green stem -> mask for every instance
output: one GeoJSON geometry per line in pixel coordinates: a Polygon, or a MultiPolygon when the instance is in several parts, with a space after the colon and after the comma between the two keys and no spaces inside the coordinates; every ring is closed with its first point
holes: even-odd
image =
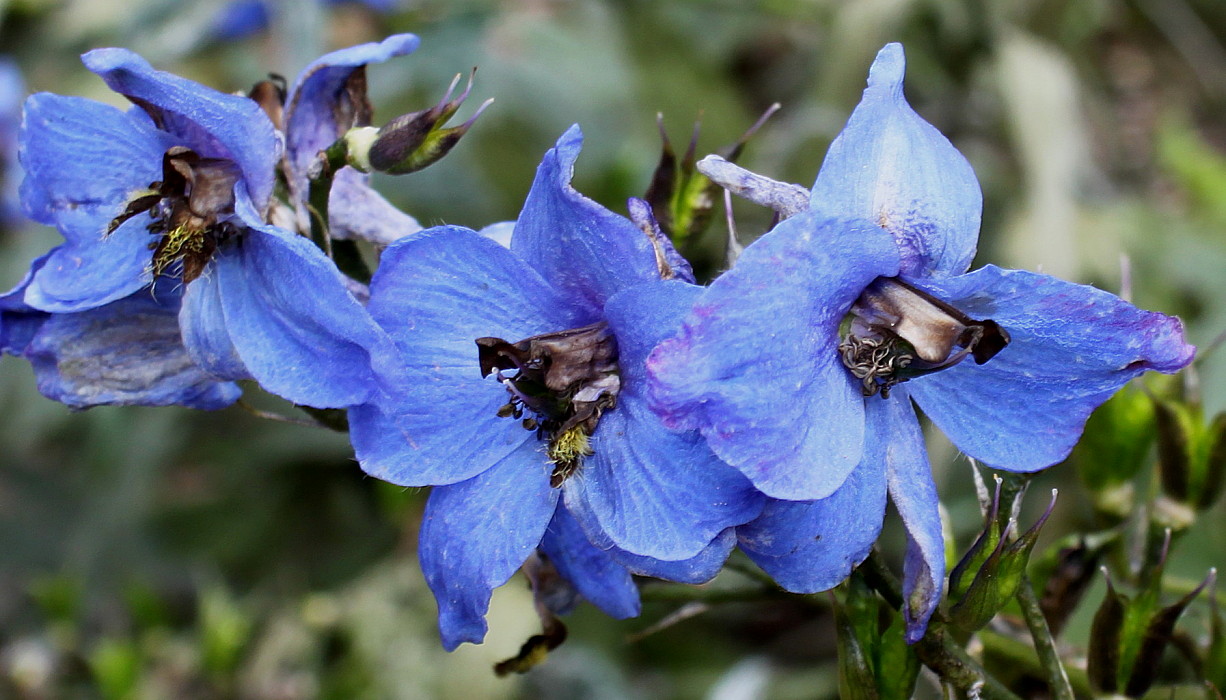
{"type": "Polygon", "coordinates": [[[934,622],[923,637],[913,646],[921,662],[937,673],[941,679],[964,693],[970,694],[974,693],[986,700],[1022,700],[989,674],[959,646],[947,637],[943,628],[934,622]]]}
{"type": "Polygon", "coordinates": [[[1016,596],[1033,641],[1034,647],[1047,678],[1051,695],[1054,700],[1075,700],[1068,676],[1060,659],[1045,618],[1028,576],[1023,572],[1016,596]]]}
{"type": "Polygon", "coordinates": [[[320,165],[319,171],[310,178],[308,192],[308,205],[310,216],[311,239],[326,253],[332,258],[329,230],[329,198],[336,173],[346,164],[347,152],[347,145],[344,139],[340,139],[323,151],[323,160],[320,165]]]}
{"type": "MultiPolygon", "coordinates": [[[[1031,646],[1019,640],[985,629],[979,631],[976,636],[984,645],[985,654],[1036,677],[1042,675],[1044,670],[1035,655],[1031,646]]],[[[1088,677],[1083,669],[1074,667],[1067,670],[1070,683],[1076,694],[1085,697],[1095,696],[1091,688],[1088,677]]]]}

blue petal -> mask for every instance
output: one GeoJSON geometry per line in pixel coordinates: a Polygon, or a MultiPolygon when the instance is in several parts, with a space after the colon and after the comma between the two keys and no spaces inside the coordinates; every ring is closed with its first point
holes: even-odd
{"type": "Polygon", "coordinates": [[[178,138],[180,143],[203,156],[230,160],[239,166],[251,198],[261,208],[267,203],[275,183],[276,164],[280,157],[281,143],[272,124],[257,102],[242,96],[225,94],[173,74],[155,70],[143,58],[125,49],[107,48],[90,51],[81,57],[87,68],[101,77],[113,89],[144,109],[159,127],[178,138]]]}
{"type": "Polygon", "coordinates": [[[413,217],[403,212],[385,199],[369,185],[369,176],[347,167],[337,173],[329,198],[329,232],[333,238],[365,240],[381,246],[386,246],[407,235],[421,231],[421,226],[413,217]]]}
{"type": "Polygon", "coordinates": [[[740,470],[768,496],[792,500],[822,499],[835,491],[861,458],[864,436],[863,396],[840,361],[837,349],[839,324],[864,287],[877,277],[897,274],[898,250],[887,233],[865,221],[826,219],[814,214],[804,214],[788,219],[746,249],[735,267],[712,283],[689,314],[679,335],[660,344],[647,363],[652,377],[652,406],[670,428],[700,430],[717,455],[740,470]]]}
{"type": "Polygon", "coordinates": [[[20,157],[25,173],[21,194],[26,214],[40,223],[58,226],[60,214],[71,214],[75,223],[72,230],[64,233],[75,243],[100,242],[109,220],[121,212],[132,195],[162,177],[161,157],[171,143],[145,120],[105,104],[82,98],[39,93],[27,98],[20,136],[20,157]]]}
{"type": "Polygon", "coordinates": [[[218,381],[195,364],[184,347],[180,336],[178,319],[179,297],[165,289],[165,295],[156,298],[150,290],[143,290],[131,296],[96,309],[72,314],[53,314],[48,318],[30,344],[25,353],[33,366],[40,393],[73,408],[86,408],[99,405],[137,405],[158,406],[179,405],[208,410],[218,409],[232,404],[242,393],[237,385],[218,381]]]}
{"type": "Polygon", "coordinates": [[[681,282],[657,282],[625,290],[612,298],[604,311],[618,342],[621,388],[616,407],[604,413],[592,438],[593,455],[585,461],[582,471],[564,484],[565,502],[597,544],[609,543],[631,553],[666,560],[686,559],[697,554],[723,529],[750,521],[760,513],[764,498],[742,474],[717,458],[697,431],[679,433],[668,431],[646,405],[645,358],[656,343],[674,332],[701,289],[681,282]]]}
{"type": "Polygon", "coordinates": [[[641,610],[638,590],[629,571],[615,560],[608,552],[596,548],[587,540],[578,524],[565,508],[557,508],[539,546],[548,557],[560,574],[575,587],[582,596],[613,618],[622,619],[636,617],[641,610]]]}
{"type": "Polygon", "coordinates": [[[17,185],[21,179],[21,167],[19,161],[19,134],[22,117],[22,105],[26,92],[20,69],[16,63],[7,57],[0,57],[0,225],[15,225],[21,222],[22,214],[17,185]]]}
{"type": "Polygon", "coordinates": [[[497,417],[498,408],[510,400],[506,389],[492,378],[482,378],[475,339],[495,336],[513,343],[533,335],[582,326],[559,296],[535,272],[506,249],[472,231],[456,227],[438,227],[406,238],[387,248],[372,282],[369,312],[397,343],[398,358],[382,371],[381,380],[387,396],[380,398],[378,408],[355,410],[351,415],[352,439],[364,469],[381,478],[404,485],[447,484],[469,478],[505,456],[532,435],[514,419],[497,417]]]}
{"type": "MultiPolygon", "coordinates": [[[[242,363],[263,388],[296,403],[318,407],[345,407],[363,403],[375,393],[377,384],[372,367],[372,353],[389,353],[391,342],[347,289],[333,263],[307,239],[268,225],[244,232],[239,240],[219,250],[211,267],[218,286],[226,328],[242,363]]],[[[198,337],[190,330],[183,335],[189,342],[198,337]]],[[[204,354],[198,347],[192,353],[197,356],[204,354]]]]}
{"type": "Polygon", "coordinates": [[[32,281],[34,275],[45,263],[50,256],[50,252],[33,261],[23,279],[10,291],[0,296],[0,354],[18,355],[23,352],[35,334],[49,315],[37,310],[25,303],[24,298],[26,290],[32,281]]]}
{"type": "Polygon", "coordinates": [[[1011,335],[1011,344],[981,367],[968,360],[950,369],[913,380],[908,387],[923,411],[967,454],[997,468],[1018,471],[1034,471],[1064,460],[1079,438],[1089,414],[1128,381],[1150,369],[1172,374],[1191,362],[1195,349],[1185,342],[1181,320],[1158,313],[1141,310],[1107,292],[1043,275],[988,266],[963,276],[925,283],[924,288],[976,319],[993,319],[1011,335]]]}
{"type": "Polygon", "coordinates": [[[575,303],[597,310],[615,293],[637,283],[659,279],[653,251],[647,237],[628,219],[612,212],[582,195],[569,184],[582,143],[582,132],[575,126],[570,128],[545,155],[517,222],[510,248],[575,303]]]}
{"type": "Polygon", "coordinates": [[[830,147],[811,194],[811,208],[833,216],[866,218],[886,228],[896,239],[902,254],[901,273],[921,277],[939,277],[962,273],[969,267],[976,250],[982,204],[981,190],[969,163],[940,132],[913,111],[902,94],[905,61],[901,44],[894,43],[883,47],[870,69],[867,89],[848,123],[830,147]]]}
{"type": "Polygon", "coordinates": [[[314,61],[299,74],[287,98],[284,115],[287,153],[296,178],[304,178],[319,152],[330,146],[352,126],[364,126],[369,124],[338,124],[338,114],[352,115],[355,110],[369,109],[369,104],[354,105],[345,85],[352,74],[371,63],[380,63],[394,57],[412,53],[420,43],[417,36],[410,34],[396,34],[378,43],[367,43],[332,52],[314,61]]]}
{"type": "Polygon", "coordinates": [[[879,437],[885,449],[885,464],[888,493],[900,515],[907,534],[908,547],[904,563],[903,606],[907,643],[913,643],[923,636],[929,620],[941,598],[945,572],[944,543],[939,511],[938,497],[927,457],[924,438],[907,393],[897,386],[889,399],[868,399],[885,405],[881,420],[885,430],[879,437]]]}
{"type": "Polygon", "coordinates": [[[267,28],[271,21],[267,0],[232,0],[219,10],[210,25],[210,33],[214,38],[222,40],[238,40],[260,32],[267,28]]]}
{"type": "Polygon", "coordinates": [[[179,322],[184,345],[196,363],[218,378],[232,380],[252,379],[250,373],[240,358],[229,333],[221,298],[221,291],[216,275],[204,275],[188,285],[183,297],[179,318],[179,322]]]}
{"type": "Polygon", "coordinates": [[[820,500],[798,502],[775,500],[769,501],[760,517],[737,530],[740,548],[784,589],[798,593],[812,593],[830,589],[845,579],[868,554],[881,529],[885,510],[886,484],[884,465],[890,459],[887,450],[892,427],[886,423],[891,417],[884,401],[869,400],[866,406],[867,431],[864,457],[857,467],[831,496],[820,500]]]}
{"type": "MultiPolygon", "coordinates": [[[[69,313],[95,308],[130,295],[151,283],[149,237],[146,227],[147,221],[137,217],[126,222],[104,239],[99,232],[97,240],[74,243],[73,239],[84,238],[73,233],[80,230],[73,214],[60,214],[60,231],[69,239],[68,243],[55,249],[45,264],[36,274],[26,293],[26,302],[34,307],[48,312],[69,313]]],[[[88,223],[94,218],[83,210],[82,217],[88,223]]]]}
{"type": "Polygon", "coordinates": [[[422,571],[439,605],[439,625],[444,647],[450,651],[463,642],[481,643],[487,630],[485,618],[492,590],[506,582],[539,544],[556,507],[558,491],[548,485],[548,468],[533,443],[526,443],[478,477],[453,485],[436,487],[429,498],[422,524],[419,555],[422,571]]]}
{"type": "Polygon", "coordinates": [[[736,542],[735,528],[728,528],[722,532],[699,553],[688,559],[672,561],[660,560],[631,554],[615,548],[609,550],[610,555],[634,574],[683,583],[698,584],[706,582],[714,578],[722,568],[736,542]]]}

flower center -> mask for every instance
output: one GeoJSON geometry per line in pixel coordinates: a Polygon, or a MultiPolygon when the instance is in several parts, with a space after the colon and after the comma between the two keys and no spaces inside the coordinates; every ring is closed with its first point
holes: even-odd
{"type": "Polygon", "coordinates": [[[554,467],[550,481],[552,487],[558,487],[581,467],[583,459],[592,454],[589,438],[594,432],[603,411],[615,407],[620,385],[616,340],[604,321],[583,327],[534,336],[515,343],[492,337],[477,338],[482,376],[495,375],[509,393],[511,399],[497,412],[500,416],[520,419],[525,429],[533,430],[547,443],[546,454],[554,467]],[[525,409],[533,414],[525,418],[525,409]]]}
{"type": "Polygon", "coordinates": [[[896,278],[878,278],[866,288],[853,305],[843,325],[842,339],[838,348],[843,363],[861,384],[862,392],[866,397],[878,394],[887,399],[892,386],[912,378],[954,366],[969,355],[979,364],[985,364],[1010,342],[1009,334],[993,320],[974,320],[950,305],[896,278]]]}
{"type": "Polygon", "coordinates": [[[110,222],[106,234],[110,234],[121,225],[138,214],[148,211],[153,221],[147,227],[150,233],[159,237],[148,246],[153,251],[150,269],[155,278],[172,273],[178,262],[183,283],[189,283],[200,276],[219,244],[238,231],[228,220],[234,209],[234,187],[240,176],[239,168],[229,160],[204,158],[184,147],[172,147],[163,156],[163,179],[150,184],[148,189],[129,201],[124,211],[110,222]]]}

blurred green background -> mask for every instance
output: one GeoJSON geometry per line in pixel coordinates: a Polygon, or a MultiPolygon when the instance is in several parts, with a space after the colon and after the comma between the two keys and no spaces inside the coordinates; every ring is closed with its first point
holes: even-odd
{"type": "MultiPolygon", "coordinates": [[[[158,66],[228,91],[245,89],[271,71],[291,76],[324,51],[408,30],[423,38],[418,53],[369,69],[377,123],[435,103],[454,74],[479,67],[474,94],[460,118],[489,96],[497,101],[450,156],[421,173],[378,181],[380,189],[423,223],[479,226],[516,217],[540,156],[571,123],[581,123],[587,138],[574,183],[581,191],[617,211],[645,191],[660,151],[655,114],[660,113],[675,145],[683,147],[695,118],[702,118],[699,156],[731,142],[774,101],[784,106],[751,143],[741,164],[777,179],[811,185],[827,145],[857,102],[872,56],[888,40],[906,44],[910,103],[966,153],[982,183],[985,201],[980,263],[1035,269],[1120,292],[1124,277],[1137,304],[1183,317],[1193,342],[1204,347],[1226,328],[1226,7],[1220,0],[765,0],[761,1],[413,0],[384,15],[357,4],[281,3],[269,28],[246,38],[221,41],[206,30],[224,3],[201,0],[1,1],[0,48],[24,69],[27,87],[121,103],[76,58],[91,47],[118,45],[137,50],[158,66]]],[[[570,640],[524,678],[496,679],[489,668],[538,630],[526,584],[518,577],[495,595],[487,644],[447,654],[438,645],[434,605],[414,561],[416,528],[425,495],[364,477],[341,434],[260,419],[237,407],[210,414],[183,409],[101,408],[74,414],[38,395],[28,364],[5,357],[0,371],[0,697],[497,698],[812,698],[837,694],[833,624],[822,604],[779,601],[720,604],[642,639],[635,636],[683,605],[649,601],[641,619],[611,622],[586,605],[569,618],[570,640]]],[[[1040,546],[1101,523],[1092,497],[1069,464],[1039,476],[1021,521],[1029,523],[1055,487],[1062,495],[1040,546]]],[[[933,465],[960,553],[980,526],[967,460],[933,433],[933,465]]],[[[1226,559],[1226,530],[1220,506],[1199,516],[1175,550],[1170,571],[1192,580],[1226,559]]],[[[16,283],[31,258],[57,243],[56,232],[28,224],[0,232],[0,289],[16,283]]],[[[1207,414],[1226,409],[1226,356],[1216,352],[1195,365],[1207,414]]],[[[719,219],[695,248],[702,269],[715,270],[727,231],[719,219]]],[[[746,202],[735,203],[738,230],[745,241],[764,230],[768,216],[746,202]]],[[[1100,583],[1062,641],[1084,647],[1100,583]]],[[[899,562],[899,526],[890,512],[884,537],[888,559],[899,562]]],[[[1141,494],[1153,487],[1149,468],[1130,481],[1141,494]]],[[[254,397],[263,409],[290,411],[269,397],[254,397]]],[[[1187,628],[1197,635],[1204,614],[1194,610],[1187,628]]],[[[921,678],[920,694],[935,697],[934,684],[921,678]]],[[[712,584],[736,586],[734,573],[712,584]]]]}

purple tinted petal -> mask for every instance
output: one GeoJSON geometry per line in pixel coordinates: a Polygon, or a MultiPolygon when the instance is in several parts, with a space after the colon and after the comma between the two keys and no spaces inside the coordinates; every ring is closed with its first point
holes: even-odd
{"type": "Polygon", "coordinates": [[[844,129],[830,147],[811,194],[811,209],[835,216],[866,218],[886,228],[896,238],[902,255],[901,273],[921,277],[942,277],[966,271],[976,251],[982,204],[981,190],[969,163],[940,132],[913,111],[903,95],[905,60],[901,44],[893,43],[881,49],[870,70],[867,89],[844,129]]]}
{"type": "Polygon", "coordinates": [[[592,438],[593,453],[576,477],[567,481],[564,488],[567,505],[595,540],[607,537],[610,543],[633,554],[668,560],[684,559],[698,554],[722,529],[747,522],[760,512],[764,498],[742,474],[717,458],[697,431],[677,433],[667,430],[646,405],[645,357],[655,343],[673,332],[701,289],[681,282],[656,282],[625,290],[611,299],[605,309],[608,321],[617,338],[622,386],[616,407],[605,412],[592,438]]]}
{"type": "Polygon", "coordinates": [[[299,74],[287,98],[285,113],[286,149],[296,178],[304,178],[317,154],[332,144],[349,128],[360,124],[337,124],[338,113],[351,114],[356,106],[365,109],[366,105],[354,106],[345,85],[352,74],[368,64],[383,62],[391,58],[411,53],[420,43],[417,36],[410,34],[396,34],[378,43],[367,43],[332,52],[321,57],[313,62],[299,74]]]}
{"type": "Polygon", "coordinates": [[[130,295],[151,282],[149,240],[144,221],[137,217],[123,224],[110,235],[92,242],[71,243],[73,225],[61,225],[61,230],[71,242],[56,249],[36,274],[26,293],[25,301],[34,307],[49,312],[71,313],[98,307],[130,295]]]}
{"type": "Polygon", "coordinates": [[[637,283],[659,279],[653,251],[647,237],[628,219],[612,212],[582,195],[569,184],[582,143],[582,132],[575,126],[570,128],[545,155],[517,222],[511,242],[511,249],[569,297],[591,309],[600,309],[612,294],[637,283]]]}
{"type": "Polygon", "coordinates": [[[861,462],[836,491],[827,498],[811,501],[769,501],[759,518],[737,530],[740,547],[784,589],[798,593],[812,593],[830,589],[845,579],[868,554],[880,531],[885,510],[886,480],[883,465],[888,461],[886,437],[893,428],[885,423],[891,417],[884,401],[869,399],[866,408],[867,428],[865,452],[861,462]]]}
{"type": "Polygon", "coordinates": [[[49,398],[78,409],[101,405],[141,405],[156,406],[179,405],[209,410],[224,408],[239,398],[242,389],[231,383],[218,381],[195,364],[184,347],[179,332],[177,295],[168,293],[162,298],[155,298],[150,290],[143,290],[131,296],[93,310],[70,314],[52,314],[43,325],[25,352],[37,377],[39,391],[49,398]]]}
{"type": "Polygon", "coordinates": [[[1038,274],[989,266],[963,276],[925,283],[924,288],[975,318],[994,320],[1011,335],[1011,344],[982,366],[967,360],[950,369],[916,379],[907,386],[925,413],[967,454],[997,468],[1018,471],[1038,470],[1063,460],[1079,438],[1089,414],[1129,380],[1149,370],[1173,373],[1189,364],[1195,349],[1186,343],[1180,319],[1142,310],[1107,292],[1038,274]]]}
{"type": "Polygon", "coordinates": [[[577,327],[585,323],[568,315],[568,307],[536,273],[506,249],[472,231],[454,227],[438,227],[401,240],[386,250],[371,285],[370,314],[396,341],[398,358],[381,369],[386,395],[379,398],[377,408],[355,410],[351,415],[353,442],[366,471],[395,483],[416,485],[450,483],[473,476],[505,456],[532,435],[515,419],[497,417],[498,409],[510,399],[505,388],[493,378],[482,378],[475,339],[494,336],[513,342],[545,332],[577,327]]]}
{"type": "Polygon", "coordinates": [[[631,554],[615,548],[609,550],[611,555],[634,574],[683,583],[698,584],[711,580],[718,574],[736,542],[735,528],[728,528],[722,532],[697,555],[688,559],[673,561],[659,560],[631,554]]]}
{"type": "Polygon", "coordinates": [[[87,68],[98,75],[113,89],[144,109],[162,129],[177,137],[180,143],[203,156],[228,159],[239,165],[250,195],[259,208],[266,204],[272,192],[281,145],[273,125],[257,103],[243,96],[225,94],[178,76],[157,70],[141,57],[124,49],[107,48],[90,51],[81,57],[87,68]]]}
{"type": "Polygon", "coordinates": [[[391,342],[347,289],[336,267],[308,240],[269,225],[243,232],[241,239],[219,251],[210,272],[216,275],[226,327],[239,357],[252,376],[267,390],[296,403],[318,407],[345,407],[365,402],[374,394],[376,386],[371,355],[390,351],[391,342]]]}
{"type": "Polygon", "coordinates": [[[613,618],[622,619],[636,617],[641,610],[638,590],[629,571],[615,560],[609,553],[593,546],[584,535],[578,524],[565,508],[557,508],[540,544],[541,550],[546,554],[562,576],[574,586],[582,596],[613,618]]]}
{"type": "Polygon", "coordinates": [[[347,167],[337,173],[329,199],[330,234],[335,238],[364,240],[386,247],[403,236],[421,231],[421,227],[413,217],[403,212],[385,199],[369,185],[369,176],[347,167]]]}
{"type": "Polygon", "coordinates": [[[897,272],[898,251],[889,235],[869,222],[820,218],[817,214],[804,214],[788,219],[746,249],[735,267],[711,284],[689,314],[679,335],[660,344],[647,363],[652,379],[652,407],[671,428],[700,430],[717,455],[743,472],[768,496],[793,500],[809,500],[831,495],[861,459],[864,432],[863,397],[837,355],[838,325],[864,287],[878,276],[892,276],[897,272]]]}
{"type": "Polygon", "coordinates": [[[216,377],[231,380],[252,379],[250,373],[240,358],[232,340],[225,319],[220,287],[215,274],[203,276],[187,286],[183,296],[179,319],[181,334],[185,347],[197,364],[216,377]]]}
{"type": "Polygon", "coordinates": [[[885,447],[885,464],[888,493],[900,515],[907,534],[908,546],[904,564],[903,594],[905,599],[903,608],[907,643],[914,643],[924,634],[928,621],[941,599],[945,572],[944,545],[938,498],[927,456],[924,439],[909,397],[897,386],[889,399],[869,398],[884,405],[882,420],[885,432],[879,437],[885,447]]]}
{"type": "Polygon", "coordinates": [[[26,175],[20,189],[26,214],[40,223],[57,225],[62,214],[71,214],[82,239],[94,242],[101,241],[107,223],[120,212],[134,193],[162,177],[161,158],[169,143],[164,134],[151,127],[145,119],[137,118],[114,107],[83,98],[38,93],[27,98],[20,136],[20,158],[26,175]],[[83,212],[89,215],[90,225],[82,225],[83,212]]]}
{"type": "Polygon", "coordinates": [[[463,642],[480,643],[484,638],[487,628],[485,618],[492,590],[506,582],[538,545],[556,507],[558,491],[548,485],[548,468],[533,444],[526,443],[478,477],[453,485],[436,487],[429,498],[422,524],[419,553],[422,572],[439,605],[439,625],[444,647],[450,651],[463,642]]]}

